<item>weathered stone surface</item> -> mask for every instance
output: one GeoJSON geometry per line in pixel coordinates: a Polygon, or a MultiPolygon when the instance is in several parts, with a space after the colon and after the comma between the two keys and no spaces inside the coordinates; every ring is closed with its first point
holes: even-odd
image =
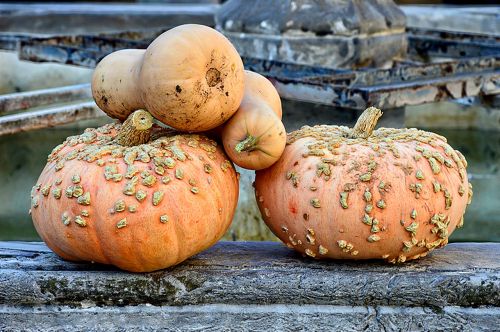
{"type": "Polygon", "coordinates": [[[0,242],[0,304],[58,304],[78,305],[83,301],[90,301],[98,305],[134,305],[146,303],[158,305],[233,304],[250,304],[261,303],[274,304],[373,305],[422,306],[457,306],[500,305],[500,262],[495,254],[500,250],[500,244],[451,244],[442,250],[438,250],[427,258],[401,265],[389,265],[377,262],[331,261],[319,261],[303,258],[280,243],[258,242],[223,242],[175,267],[162,271],[143,274],[131,274],[104,265],[64,262],[42,244],[12,244],[8,242],[0,242]]]}
{"type": "Polygon", "coordinates": [[[361,0],[325,0],[321,1],[313,0],[228,0],[219,10],[216,15],[216,25],[225,31],[275,35],[286,33],[309,32],[320,36],[331,35],[353,36],[363,34],[371,34],[388,30],[405,28],[405,15],[392,0],[365,1],[361,0]]]}
{"type": "Polygon", "coordinates": [[[216,12],[216,25],[233,43],[241,54],[245,56],[320,66],[342,68],[365,66],[382,66],[396,57],[403,57],[406,53],[407,43],[405,33],[405,16],[392,0],[365,1],[353,0],[328,0],[324,1],[304,0],[229,0],[216,12]]]}
{"type": "Polygon", "coordinates": [[[500,316],[498,308],[473,308],[445,307],[441,309],[380,306],[361,306],[357,307],[320,305],[233,305],[215,304],[217,305],[162,307],[144,305],[129,307],[102,307],[80,308],[45,306],[32,308],[22,307],[9,308],[0,306],[0,331],[7,331],[135,331],[291,331],[497,331],[500,324],[500,316]]]}
{"type": "Polygon", "coordinates": [[[19,32],[27,32],[41,34],[86,34],[129,30],[165,28],[188,23],[195,23],[214,26],[214,12],[218,5],[208,4],[144,4],[70,3],[64,4],[36,3],[30,4],[0,3],[0,31],[19,32]]]}
{"type": "Polygon", "coordinates": [[[453,7],[449,6],[421,5],[415,6],[408,5],[400,7],[407,17],[407,26],[431,29],[438,29],[465,32],[480,33],[500,36],[500,7],[496,6],[479,6],[475,5],[467,6],[459,6],[453,7]]]}
{"type": "Polygon", "coordinates": [[[223,242],[173,268],[152,273],[140,274],[127,273],[107,266],[83,263],[63,262],[42,243],[0,242],[0,331],[84,330],[97,331],[124,330],[183,330],[187,329],[216,330],[235,328],[246,331],[255,330],[295,331],[309,328],[320,329],[342,328],[347,331],[364,329],[369,331],[388,330],[477,330],[494,331],[500,322],[500,263],[497,257],[500,244],[488,243],[479,244],[473,243],[451,244],[423,259],[401,265],[389,265],[377,262],[329,261],[317,261],[301,257],[291,250],[278,243],[260,242],[223,242]]]}
{"type": "Polygon", "coordinates": [[[229,38],[242,56],[317,66],[336,68],[346,68],[370,66],[381,67],[391,62],[393,58],[398,57],[403,58],[408,44],[404,32],[367,36],[356,36],[352,37],[329,35],[318,37],[305,34],[289,35],[264,35],[244,33],[227,32],[223,31],[224,35],[229,38]]]}
{"type": "MultiPolygon", "coordinates": [[[[434,130],[449,129],[468,130],[468,129],[500,132],[500,106],[482,104],[477,100],[473,100],[472,104],[468,99],[461,102],[448,102],[436,103],[429,107],[429,105],[425,105],[407,106],[405,116],[405,126],[410,127],[425,128],[434,130]]],[[[496,144],[495,141],[490,143],[496,144]]],[[[500,146],[496,145],[499,150],[500,146]]]]}
{"type": "MultiPolygon", "coordinates": [[[[57,64],[37,64],[19,60],[16,52],[10,52],[0,51],[0,94],[20,92],[59,87],[67,85],[81,84],[90,82],[92,74],[92,69],[82,68],[57,64]]],[[[0,21],[3,19],[0,16],[0,21]]]]}

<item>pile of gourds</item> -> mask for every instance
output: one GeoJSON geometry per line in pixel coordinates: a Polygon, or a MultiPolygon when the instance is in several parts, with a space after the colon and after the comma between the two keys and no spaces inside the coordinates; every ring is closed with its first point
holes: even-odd
{"type": "Polygon", "coordinates": [[[92,81],[92,92],[97,105],[111,117],[124,120],[136,109],[146,109],[157,119],[166,125],[183,132],[210,132],[216,136],[220,137],[230,159],[239,166],[255,170],[268,167],[277,161],[284,149],[286,141],[286,132],[281,120],[282,111],[280,97],[272,84],[265,78],[259,74],[244,70],[242,60],[234,47],[222,34],[206,26],[190,24],[177,27],[164,33],[154,40],[146,50],[127,49],[115,52],[105,57],[96,67],[92,81]]]}
{"type": "Polygon", "coordinates": [[[316,258],[383,259],[393,262],[401,262],[423,256],[435,248],[446,244],[449,234],[463,223],[463,212],[473,193],[467,179],[465,158],[449,146],[444,137],[414,129],[373,129],[382,112],[372,107],[364,112],[354,128],[327,126],[304,127],[287,135],[282,122],[281,100],[272,83],[260,75],[244,70],[241,58],[228,40],[216,30],[200,25],[183,25],[163,33],[145,50],[121,50],[108,55],[96,67],[92,81],[92,92],[97,105],[117,122],[68,138],[49,155],[47,163],[31,193],[31,214],[38,233],[51,249],[65,259],[112,264],[128,271],[151,271],[172,266],[209,247],[221,238],[231,223],[238,199],[238,175],[232,163],[256,171],[255,193],[264,221],[284,243],[305,255],[316,258]]]}

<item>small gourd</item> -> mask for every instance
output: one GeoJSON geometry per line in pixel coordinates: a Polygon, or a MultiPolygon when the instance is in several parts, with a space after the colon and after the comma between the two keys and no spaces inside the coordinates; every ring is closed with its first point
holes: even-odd
{"type": "Polygon", "coordinates": [[[236,164],[244,168],[257,170],[269,167],[279,159],[285,147],[286,141],[286,131],[281,119],[282,111],[280,98],[274,86],[264,77],[256,73],[245,71],[245,91],[243,100],[237,112],[224,126],[221,136],[224,147],[230,159],[236,164]]]}

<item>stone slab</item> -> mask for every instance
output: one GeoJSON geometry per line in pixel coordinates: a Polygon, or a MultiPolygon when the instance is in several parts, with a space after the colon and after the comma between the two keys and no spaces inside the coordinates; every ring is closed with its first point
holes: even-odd
{"type": "Polygon", "coordinates": [[[0,3],[0,32],[17,32],[43,34],[87,34],[117,31],[163,28],[173,27],[181,24],[194,23],[214,26],[214,13],[219,6],[215,4],[144,4],[122,3],[111,4],[101,3],[34,3],[30,4],[0,3]]]}
{"type": "Polygon", "coordinates": [[[500,324],[500,316],[498,308],[473,308],[445,307],[440,309],[380,306],[361,306],[357,307],[343,306],[301,305],[218,305],[163,307],[143,305],[130,307],[103,307],[79,308],[47,306],[34,308],[28,307],[10,307],[0,306],[0,331],[23,331],[187,331],[343,331],[497,331],[500,324]]]}
{"type": "Polygon", "coordinates": [[[70,85],[90,83],[92,75],[92,70],[90,69],[51,63],[35,63],[19,60],[18,55],[14,52],[9,52],[0,50],[0,95],[6,94],[61,87],[70,85]]]}
{"type": "Polygon", "coordinates": [[[302,32],[307,32],[317,36],[332,35],[354,36],[362,34],[370,34],[382,32],[393,29],[405,29],[405,16],[393,0],[366,1],[362,0],[325,0],[321,1],[313,0],[229,0],[224,3],[216,13],[216,25],[225,31],[274,35],[302,32]]]}
{"type": "Polygon", "coordinates": [[[490,243],[479,244],[469,243],[451,244],[442,250],[436,250],[430,257],[400,265],[390,265],[382,262],[330,261],[321,261],[303,258],[280,243],[266,242],[223,242],[173,268],[152,273],[138,274],[127,273],[106,265],[67,262],[60,259],[42,244],[30,243],[0,242],[0,304],[51,305],[78,305],[83,301],[90,301],[98,305],[135,305],[149,303],[156,305],[239,304],[310,304],[358,306],[367,305],[418,306],[457,306],[500,305],[500,261],[497,254],[500,250],[500,244],[490,243]]]}
{"type": "Polygon", "coordinates": [[[392,0],[363,1],[353,0],[328,0],[324,1],[306,0],[231,0],[224,3],[216,13],[215,17],[216,25],[233,43],[241,55],[256,58],[335,68],[346,68],[372,66],[379,67],[389,65],[394,58],[402,58],[406,55],[407,43],[405,32],[405,15],[392,0]]]}
{"type": "Polygon", "coordinates": [[[378,331],[383,330],[473,330],[494,331],[500,324],[500,262],[498,258],[500,243],[455,243],[434,252],[424,259],[400,265],[390,265],[378,262],[320,261],[304,258],[279,243],[265,242],[222,242],[173,268],[151,273],[127,273],[108,266],[85,263],[72,263],[61,260],[42,243],[0,242],[0,331],[7,331],[61,331],[84,330],[94,331],[135,330],[229,330],[237,326],[242,331],[261,330],[294,331],[306,329],[333,329],[378,331]]]}
{"type": "Polygon", "coordinates": [[[500,6],[454,6],[432,5],[406,5],[400,7],[407,17],[407,25],[410,27],[417,27],[431,29],[438,29],[463,32],[477,33],[500,36],[500,6]]]}
{"type": "Polygon", "coordinates": [[[372,35],[352,36],[344,36],[330,35],[318,37],[309,34],[283,35],[266,35],[223,31],[233,44],[241,55],[255,58],[331,68],[352,68],[368,66],[383,67],[391,63],[393,58],[405,58],[407,46],[407,39],[404,30],[395,30],[372,35]]]}

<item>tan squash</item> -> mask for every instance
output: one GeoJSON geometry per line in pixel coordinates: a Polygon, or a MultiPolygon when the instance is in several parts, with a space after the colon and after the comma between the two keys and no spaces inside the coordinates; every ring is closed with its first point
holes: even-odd
{"type": "Polygon", "coordinates": [[[145,50],[133,49],[124,49],[112,53],[108,55],[99,62],[94,71],[91,85],[93,98],[100,109],[113,118],[124,120],[135,110],[143,108],[143,104],[138,85],[139,79],[139,75],[145,50]]]}
{"type": "MultiPolygon", "coordinates": [[[[245,70],[244,73],[245,80],[244,85],[245,83],[244,97],[242,101],[242,104],[251,100],[261,101],[267,104],[281,120],[282,116],[282,108],[280,96],[270,81],[260,74],[245,70]]],[[[219,140],[222,136],[222,133],[225,123],[204,133],[219,140]]]]}
{"type": "Polygon", "coordinates": [[[268,79],[261,75],[257,73],[247,70],[245,70],[245,87],[244,98],[249,99],[258,99],[267,103],[278,117],[281,121],[282,117],[282,106],[281,99],[276,89],[272,83],[268,79]]]}
{"type": "Polygon", "coordinates": [[[158,119],[164,123],[179,130],[196,132],[209,130],[220,125],[229,119],[237,110],[242,100],[244,87],[243,65],[241,59],[233,45],[221,34],[215,30],[205,26],[193,24],[187,24],[172,29],[164,33],[154,40],[151,45],[147,48],[139,78],[142,99],[146,108],[158,119]]]}
{"type": "Polygon", "coordinates": [[[64,259],[76,261],[90,261],[114,265],[126,270],[138,272],[152,271],[172,266],[209,247],[221,238],[231,223],[238,199],[238,183],[237,174],[221,148],[213,141],[201,135],[174,133],[152,126],[152,116],[144,111],[136,111],[122,124],[106,125],[97,129],[88,129],[81,135],[69,137],[49,155],[48,162],[32,191],[31,213],[36,230],[51,249],[64,259]]]}
{"type": "Polygon", "coordinates": [[[452,232],[463,224],[463,214],[472,197],[472,190],[466,174],[467,163],[463,155],[448,145],[445,138],[436,134],[415,129],[397,129],[383,128],[373,131],[378,118],[383,114],[377,108],[369,108],[360,118],[353,129],[341,126],[307,126],[288,135],[287,147],[279,161],[269,168],[256,172],[255,188],[257,201],[264,220],[270,228],[287,246],[316,259],[328,258],[343,259],[384,259],[390,262],[402,262],[427,255],[433,249],[444,246],[452,232]]]}

